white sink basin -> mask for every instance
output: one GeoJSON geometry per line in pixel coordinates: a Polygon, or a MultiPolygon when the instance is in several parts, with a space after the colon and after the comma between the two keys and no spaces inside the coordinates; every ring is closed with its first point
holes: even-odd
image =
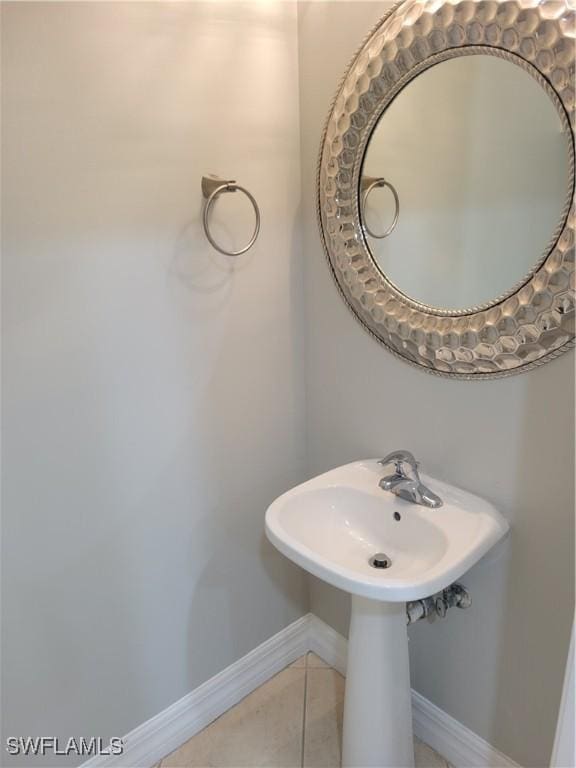
{"type": "Polygon", "coordinates": [[[333,585],[356,595],[392,602],[403,602],[429,596],[457,580],[489,550],[508,530],[508,523],[491,504],[476,496],[424,475],[421,480],[443,499],[443,507],[431,509],[399,498],[392,493],[381,489],[378,484],[385,472],[376,460],[365,460],[339,467],[298,486],[284,494],[271,504],[266,513],[266,529],[269,539],[286,556],[313,574],[333,585]],[[382,551],[393,561],[388,569],[376,569],[369,564],[370,557],[382,551]]]}
{"type": "Polygon", "coordinates": [[[316,576],[352,594],[343,731],[342,768],[412,768],[414,764],[410,683],[405,602],[431,596],[459,578],[487,552],[508,530],[508,523],[492,505],[476,496],[421,474],[424,484],[442,499],[442,507],[430,508],[406,501],[378,486],[386,471],[376,460],[365,460],[337,468],[296,487],[273,502],[266,512],[266,532],[273,544],[286,556],[316,576]],[[376,569],[368,562],[377,553],[384,553],[391,562],[386,569],[376,569]]]}

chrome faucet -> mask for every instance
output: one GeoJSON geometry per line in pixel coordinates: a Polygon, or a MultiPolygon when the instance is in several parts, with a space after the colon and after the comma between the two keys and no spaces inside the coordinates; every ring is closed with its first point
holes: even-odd
{"type": "Polygon", "coordinates": [[[396,466],[394,474],[383,477],[379,483],[379,487],[413,503],[432,508],[437,508],[443,505],[442,499],[421,482],[418,471],[418,463],[411,452],[404,450],[398,450],[389,454],[377,463],[385,466],[392,463],[396,466]]]}

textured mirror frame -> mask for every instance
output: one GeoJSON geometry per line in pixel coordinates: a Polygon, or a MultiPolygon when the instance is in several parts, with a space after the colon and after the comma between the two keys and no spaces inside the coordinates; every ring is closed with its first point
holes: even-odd
{"type": "Polygon", "coordinates": [[[405,0],[390,9],[372,31],[352,61],[337,92],[324,129],[318,166],[317,189],[318,216],[323,244],[334,277],[344,299],[363,326],[391,352],[433,374],[473,380],[500,377],[525,371],[549,361],[574,346],[575,295],[574,272],[576,210],[574,204],[574,154],[576,10],[568,0],[405,0]],[[381,272],[370,252],[360,219],[359,192],[364,154],[375,124],[396,95],[425,69],[449,58],[480,53],[499,56],[524,69],[543,87],[555,106],[569,138],[570,189],[559,227],[544,255],[522,282],[490,303],[459,312],[426,306],[406,296],[381,272]]]}

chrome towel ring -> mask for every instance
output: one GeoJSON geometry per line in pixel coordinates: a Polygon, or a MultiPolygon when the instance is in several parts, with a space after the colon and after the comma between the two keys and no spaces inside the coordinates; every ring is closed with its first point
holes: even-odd
{"type": "Polygon", "coordinates": [[[235,180],[224,180],[214,176],[203,176],[201,186],[204,199],[203,220],[203,225],[206,236],[208,240],[215,249],[221,253],[228,256],[237,256],[242,254],[249,250],[255,242],[258,236],[260,228],[260,211],[257,202],[251,193],[245,188],[237,184],[235,180]],[[220,246],[214,239],[211,234],[209,226],[209,219],[210,211],[217,198],[221,193],[228,192],[234,192],[238,190],[243,192],[249,199],[254,209],[255,217],[255,227],[252,235],[247,245],[240,249],[235,251],[228,251],[220,246]]]}
{"type": "Polygon", "coordinates": [[[362,194],[361,210],[362,218],[362,225],[364,232],[373,238],[377,239],[381,239],[385,238],[391,234],[395,228],[397,224],[399,216],[400,208],[399,198],[396,190],[392,184],[383,178],[364,177],[361,182],[362,194]],[[393,196],[395,205],[395,209],[393,221],[385,232],[381,234],[374,233],[369,227],[366,221],[365,212],[365,208],[368,196],[373,189],[387,187],[391,192],[393,196]]]}

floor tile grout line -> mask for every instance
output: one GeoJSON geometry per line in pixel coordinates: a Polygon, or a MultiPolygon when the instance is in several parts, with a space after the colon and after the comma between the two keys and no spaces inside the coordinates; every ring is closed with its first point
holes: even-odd
{"type": "MultiPolygon", "coordinates": [[[[309,684],[314,678],[314,674],[310,682],[308,680],[308,671],[313,670],[320,673],[334,673],[337,671],[332,667],[326,664],[326,667],[315,667],[313,660],[314,654],[308,651],[304,656],[304,662],[303,666],[304,672],[303,701],[301,728],[300,768],[304,768],[306,760],[307,734],[307,703],[309,684]]],[[[441,760],[436,764],[441,768],[453,768],[443,755],[436,753],[434,754],[441,760]]],[[[154,768],[161,768],[166,757],[164,757],[154,765],[154,768]]],[[[187,743],[195,738],[198,734],[196,734],[181,745],[179,749],[187,743]]],[[[267,680],[258,687],[261,688],[267,685],[271,681],[267,680]]],[[[283,671],[288,670],[291,665],[288,665],[283,671]]],[[[320,674],[320,678],[325,676],[320,674]]],[[[237,704],[230,709],[234,709],[237,704]]]]}
{"type": "Polygon", "coordinates": [[[308,661],[309,653],[307,652],[305,656],[305,661],[304,670],[305,674],[304,681],[304,694],[303,707],[302,726],[301,749],[301,757],[300,764],[301,768],[304,768],[305,750],[306,728],[307,701],[308,667],[308,661]]]}

